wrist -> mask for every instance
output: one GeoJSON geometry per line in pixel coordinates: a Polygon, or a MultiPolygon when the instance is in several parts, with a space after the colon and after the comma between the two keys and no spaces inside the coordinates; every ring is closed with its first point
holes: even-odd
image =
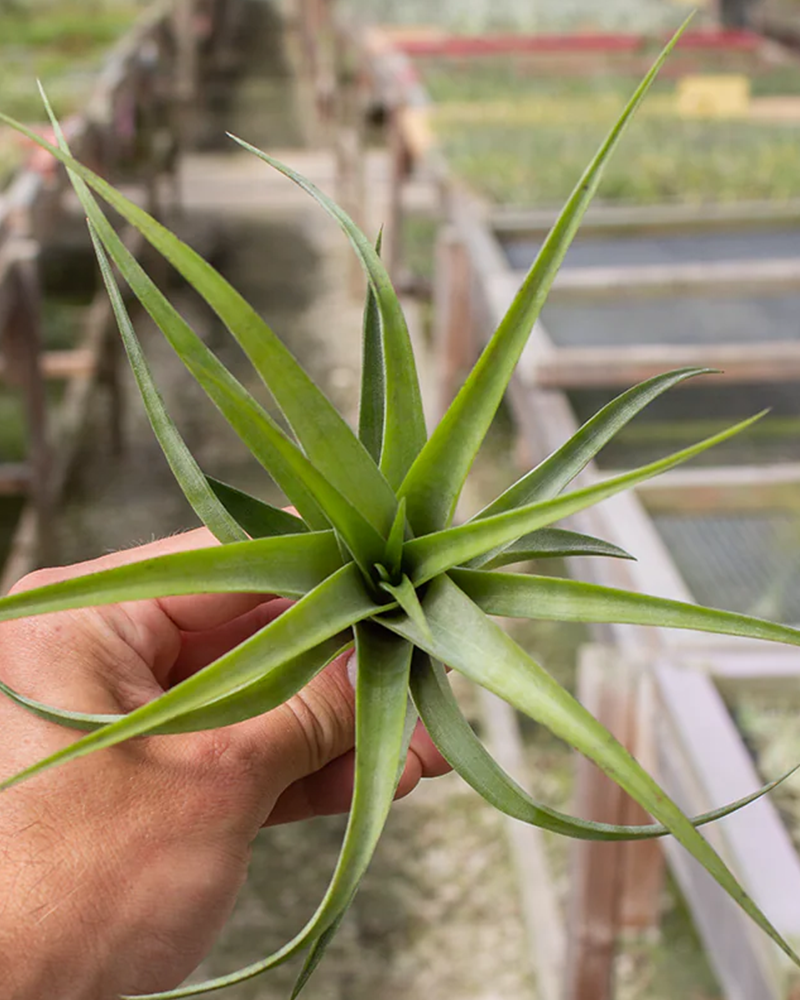
{"type": "Polygon", "coordinates": [[[65,922],[57,924],[50,919],[44,928],[33,922],[26,926],[16,922],[10,934],[7,926],[0,928],[0,975],[4,984],[3,994],[11,1000],[41,1000],[45,997],[57,997],[61,1000],[111,1000],[116,994],[104,993],[91,960],[91,952],[83,935],[70,930],[65,922]]]}
{"type": "Polygon", "coordinates": [[[41,800],[36,811],[25,807],[28,791],[20,789],[3,796],[0,813],[0,913],[0,979],[4,984],[2,992],[13,1000],[40,1000],[44,997],[57,997],[61,1000],[105,1000],[100,981],[101,970],[95,960],[97,955],[96,938],[92,924],[92,898],[96,888],[87,874],[92,869],[80,851],[69,847],[61,825],[55,817],[46,815],[41,800]]]}

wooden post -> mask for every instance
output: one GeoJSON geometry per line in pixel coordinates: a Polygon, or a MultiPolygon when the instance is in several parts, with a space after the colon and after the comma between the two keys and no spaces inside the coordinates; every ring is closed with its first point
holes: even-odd
{"type": "Polygon", "coordinates": [[[398,277],[401,260],[403,212],[402,203],[403,185],[407,174],[405,146],[401,126],[401,115],[399,106],[389,111],[388,132],[388,142],[390,161],[390,190],[389,213],[384,241],[384,257],[388,271],[396,283],[398,277]]]}
{"type": "MultiPolygon", "coordinates": [[[[622,845],[610,843],[574,842],[571,859],[570,897],[567,916],[568,946],[566,969],[565,1000],[611,1000],[613,993],[612,975],[620,911],[620,893],[622,882],[622,845]]],[[[615,669],[612,681],[608,674],[610,665],[602,648],[590,647],[582,655],[579,667],[578,696],[583,705],[618,737],[627,729],[629,715],[626,695],[629,682],[622,669],[615,669]]],[[[619,822],[624,810],[622,790],[585,758],[579,756],[576,771],[575,812],[583,818],[608,823],[619,822]]]]}
{"type": "MultiPolygon", "coordinates": [[[[648,925],[657,918],[663,864],[659,852],[636,850],[644,845],[576,841],[572,851],[565,1000],[610,1000],[613,996],[613,969],[617,939],[624,920],[636,928],[648,925]]],[[[653,699],[648,688],[644,704],[641,699],[641,669],[617,650],[593,645],[583,649],[579,666],[578,698],[626,747],[636,750],[638,711],[653,699]]],[[[614,824],[648,821],[623,790],[585,757],[578,757],[575,814],[587,819],[614,824]]]]}
{"type": "Polygon", "coordinates": [[[174,28],[176,47],[176,59],[175,68],[176,90],[179,100],[188,102],[193,99],[197,82],[198,58],[195,30],[195,0],[175,0],[174,28]]]}
{"type": "MultiPolygon", "coordinates": [[[[620,914],[620,929],[638,933],[658,928],[660,922],[661,901],[665,877],[665,859],[661,843],[657,840],[622,844],[623,863],[620,914]]],[[[628,731],[630,740],[629,747],[639,763],[651,774],[657,777],[658,756],[655,736],[657,709],[654,681],[650,674],[642,670],[636,680],[636,688],[629,703],[628,731]]],[[[622,823],[626,825],[642,825],[652,822],[652,818],[631,797],[624,798],[622,823]]]]}
{"type": "Polygon", "coordinates": [[[449,226],[442,230],[436,244],[436,269],[434,291],[434,347],[438,386],[437,413],[440,417],[454,397],[464,372],[472,365],[476,351],[473,334],[473,322],[471,298],[471,272],[469,256],[465,246],[454,227],[449,226]]]}
{"type": "Polygon", "coordinates": [[[31,240],[19,240],[12,247],[13,260],[8,279],[11,285],[11,302],[5,325],[7,364],[9,380],[21,389],[26,422],[28,451],[29,488],[36,519],[37,536],[36,559],[40,562],[48,560],[52,554],[51,508],[49,486],[50,459],[46,431],[46,406],[45,385],[40,364],[41,344],[40,292],[36,264],[39,246],[31,240]]]}
{"type": "MultiPolygon", "coordinates": [[[[357,126],[348,126],[337,129],[335,147],[337,175],[336,185],[339,202],[360,228],[365,229],[365,196],[364,151],[361,145],[361,135],[357,126]]],[[[353,255],[349,255],[349,276],[348,283],[354,296],[363,295],[364,285],[364,275],[358,259],[353,255]]]]}
{"type": "Polygon", "coordinates": [[[191,126],[193,105],[197,94],[198,74],[198,49],[194,16],[196,0],[177,0],[173,20],[173,31],[175,47],[175,63],[173,81],[173,92],[171,104],[172,116],[171,129],[176,145],[176,158],[179,158],[188,145],[192,130],[191,126]]]}

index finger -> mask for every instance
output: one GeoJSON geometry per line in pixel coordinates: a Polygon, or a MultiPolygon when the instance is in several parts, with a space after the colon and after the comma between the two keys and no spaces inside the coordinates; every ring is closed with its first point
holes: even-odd
{"type": "MultiPolygon", "coordinates": [[[[218,541],[207,528],[199,528],[139,546],[114,552],[95,559],[61,567],[44,570],[25,578],[14,587],[12,592],[21,592],[46,583],[54,583],[169,554],[218,545],[218,541]]],[[[261,604],[275,598],[270,594],[236,593],[199,593],[195,595],[176,596],[151,599],[179,630],[191,632],[215,628],[244,614],[261,604]]],[[[131,602],[129,606],[134,614],[137,605],[147,605],[147,601],[131,602]]]]}

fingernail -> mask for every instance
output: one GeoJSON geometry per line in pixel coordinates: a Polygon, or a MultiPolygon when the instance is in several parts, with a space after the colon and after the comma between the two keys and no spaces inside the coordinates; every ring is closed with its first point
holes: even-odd
{"type": "Polygon", "coordinates": [[[348,679],[353,689],[355,690],[357,677],[357,658],[354,650],[350,655],[347,661],[346,668],[348,679]]]}

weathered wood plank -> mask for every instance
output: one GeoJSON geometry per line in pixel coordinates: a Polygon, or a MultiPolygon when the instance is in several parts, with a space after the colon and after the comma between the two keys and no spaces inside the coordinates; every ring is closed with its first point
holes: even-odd
{"type": "Polygon", "coordinates": [[[545,388],[572,389],[581,388],[629,386],[669,370],[685,367],[708,367],[722,371],[727,382],[788,381],[800,380],[800,341],[773,341],[748,344],[687,344],[683,345],[651,344],[600,347],[558,348],[536,363],[537,384],[545,388]]]}
{"type": "Polygon", "coordinates": [[[717,292],[739,295],[764,294],[797,289],[800,285],[800,259],[773,259],[737,260],[667,264],[650,264],[621,266],[571,267],[562,269],[554,284],[550,297],[551,303],[567,297],[571,303],[577,298],[588,297],[592,299],[634,295],[641,296],[676,294],[706,294],[717,292]]]}
{"type": "MultiPolygon", "coordinates": [[[[800,507],[800,464],[795,463],[765,466],[729,466],[682,468],[675,469],[637,486],[636,491],[650,512],[750,510],[769,508],[784,508],[796,510],[800,507]]],[[[606,475],[612,477],[619,472],[614,470],[606,470],[606,475]]]]}
{"type": "MultiPolygon", "coordinates": [[[[654,236],[659,235],[733,231],[751,228],[774,227],[778,229],[800,225],[800,200],[782,202],[743,202],[735,204],[701,205],[662,205],[629,207],[593,205],[582,223],[581,232],[582,236],[654,236]]],[[[492,210],[491,226],[501,236],[529,236],[534,238],[546,236],[557,217],[556,212],[543,210],[531,211],[512,207],[492,210]]]]}
{"type": "Polygon", "coordinates": [[[780,704],[794,704],[800,702],[800,655],[797,650],[778,651],[761,646],[744,650],[739,648],[716,651],[713,657],[699,662],[699,668],[707,671],[725,700],[732,703],[740,694],[758,694],[774,698],[780,704]]]}
{"type": "MultiPolygon", "coordinates": [[[[85,349],[49,351],[42,354],[40,362],[41,373],[44,378],[52,380],[66,380],[84,375],[90,372],[96,363],[96,358],[85,349]]],[[[0,380],[6,379],[8,375],[8,367],[5,361],[0,358],[0,380]]]]}
{"type": "Polygon", "coordinates": [[[441,417],[454,397],[477,352],[472,333],[473,323],[471,300],[471,263],[465,247],[454,227],[448,227],[442,230],[436,244],[436,266],[434,292],[434,342],[435,362],[438,375],[438,397],[436,403],[437,416],[441,417]]]}

